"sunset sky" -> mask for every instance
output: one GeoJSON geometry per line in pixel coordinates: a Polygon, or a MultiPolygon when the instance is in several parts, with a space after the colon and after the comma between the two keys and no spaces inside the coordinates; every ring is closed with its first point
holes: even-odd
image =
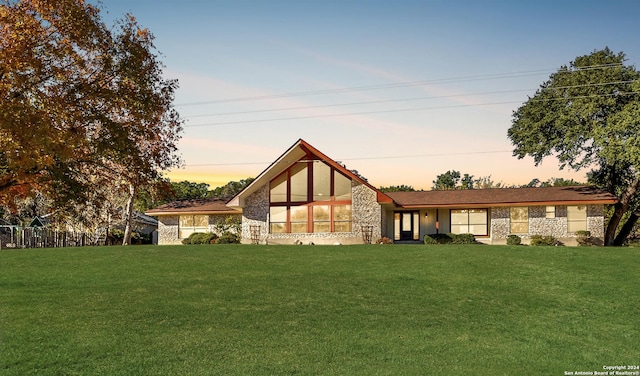
{"type": "Polygon", "coordinates": [[[329,0],[303,1],[218,1],[102,0],[103,16],[109,24],[129,11],[155,35],[167,77],[180,80],[175,105],[185,121],[185,131],[179,147],[186,167],[166,174],[173,181],[186,180],[209,183],[211,188],[257,175],[300,138],[369,179],[374,186],[410,185],[417,189],[430,189],[437,175],[452,169],[479,177],[491,175],[493,181],[522,185],[536,178],[564,177],[584,181],[585,172],[560,171],[553,157],[536,168],[531,158],[516,160],[507,136],[512,114],[554,71],[578,57],[607,46],[615,52],[625,51],[629,64],[636,65],[640,59],[639,24],[640,1],[426,1],[329,0]]]}

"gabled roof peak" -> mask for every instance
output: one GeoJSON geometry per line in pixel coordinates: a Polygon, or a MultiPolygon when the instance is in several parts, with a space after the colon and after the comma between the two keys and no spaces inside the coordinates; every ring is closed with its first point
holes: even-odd
{"type": "Polygon", "coordinates": [[[237,195],[228,202],[229,207],[239,208],[244,206],[244,199],[274,178],[293,164],[304,158],[308,158],[312,157],[316,160],[320,160],[326,163],[350,178],[366,185],[377,193],[379,202],[392,202],[391,198],[381,192],[376,188],[369,184],[367,180],[356,172],[349,170],[342,164],[335,161],[301,138],[300,138],[288,149],[261,173],[256,178],[253,182],[237,195]]]}

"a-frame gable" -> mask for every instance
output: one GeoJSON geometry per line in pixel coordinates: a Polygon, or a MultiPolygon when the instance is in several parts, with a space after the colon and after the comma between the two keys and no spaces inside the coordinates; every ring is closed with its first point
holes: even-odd
{"type": "Polygon", "coordinates": [[[258,175],[252,183],[227,203],[227,207],[240,208],[244,207],[244,200],[258,189],[268,183],[274,178],[302,159],[308,158],[322,161],[349,178],[367,186],[376,192],[378,202],[385,203],[390,203],[394,200],[371,185],[359,175],[355,174],[342,165],[330,158],[302,139],[300,139],[295,143],[262,172],[258,175]]]}

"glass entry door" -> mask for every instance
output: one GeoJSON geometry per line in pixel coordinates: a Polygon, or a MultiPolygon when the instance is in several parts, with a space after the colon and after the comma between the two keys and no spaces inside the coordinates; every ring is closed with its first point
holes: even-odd
{"type": "Polygon", "coordinates": [[[394,240],[404,241],[415,240],[419,240],[419,212],[398,212],[394,213],[394,240]]]}

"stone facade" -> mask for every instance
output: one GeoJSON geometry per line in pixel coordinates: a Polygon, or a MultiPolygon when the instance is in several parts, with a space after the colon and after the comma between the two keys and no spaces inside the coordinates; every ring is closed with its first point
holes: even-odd
{"type": "Polygon", "coordinates": [[[490,234],[492,239],[501,239],[506,240],[506,239],[510,233],[510,222],[509,207],[497,207],[490,209],[490,217],[489,219],[491,224],[490,229],[490,234]]]}
{"type": "Polygon", "coordinates": [[[172,215],[170,216],[158,216],[158,243],[167,245],[174,244],[181,244],[181,240],[179,238],[179,215],[172,215]]]}
{"type": "Polygon", "coordinates": [[[259,226],[254,228],[258,229],[259,233],[258,238],[258,243],[264,243],[268,235],[269,205],[269,192],[268,185],[264,185],[251,195],[247,197],[243,210],[242,219],[242,243],[252,243],[251,230],[251,226],[259,226]]]}
{"type": "Polygon", "coordinates": [[[354,244],[363,243],[363,235],[362,230],[363,226],[372,226],[373,231],[371,237],[373,242],[381,237],[382,214],[377,199],[377,193],[367,186],[352,180],[352,231],[344,233],[281,233],[273,234],[269,233],[269,193],[268,184],[261,187],[246,199],[242,217],[242,243],[251,243],[257,241],[261,244],[294,244],[295,242],[321,244],[354,244]],[[252,238],[252,227],[260,232],[257,237],[252,238]]]}
{"type": "Polygon", "coordinates": [[[372,226],[371,242],[374,242],[381,238],[382,220],[382,212],[380,205],[377,201],[377,193],[367,186],[363,184],[358,184],[354,182],[352,185],[352,202],[353,230],[354,236],[362,238],[363,234],[362,229],[366,226],[372,226]]]}
{"type": "MultiPolygon", "coordinates": [[[[528,207],[529,217],[529,230],[527,234],[518,234],[526,244],[532,235],[549,235],[554,237],[568,245],[576,245],[577,234],[568,232],[567,205],[557,205],[555,211],[555,218],[546,218],[546,206],[532,206],[528,207]]],[[[491,225],[490,242],[497,244],[505,243],[508,235],[510,235],[510,207],[493,207],[490,216],[491,225]]],[[[604,205],[587,205],[587,230],[590,231],[592,237],[601,239],[602,240],[604,236],[604,205]]]]}

